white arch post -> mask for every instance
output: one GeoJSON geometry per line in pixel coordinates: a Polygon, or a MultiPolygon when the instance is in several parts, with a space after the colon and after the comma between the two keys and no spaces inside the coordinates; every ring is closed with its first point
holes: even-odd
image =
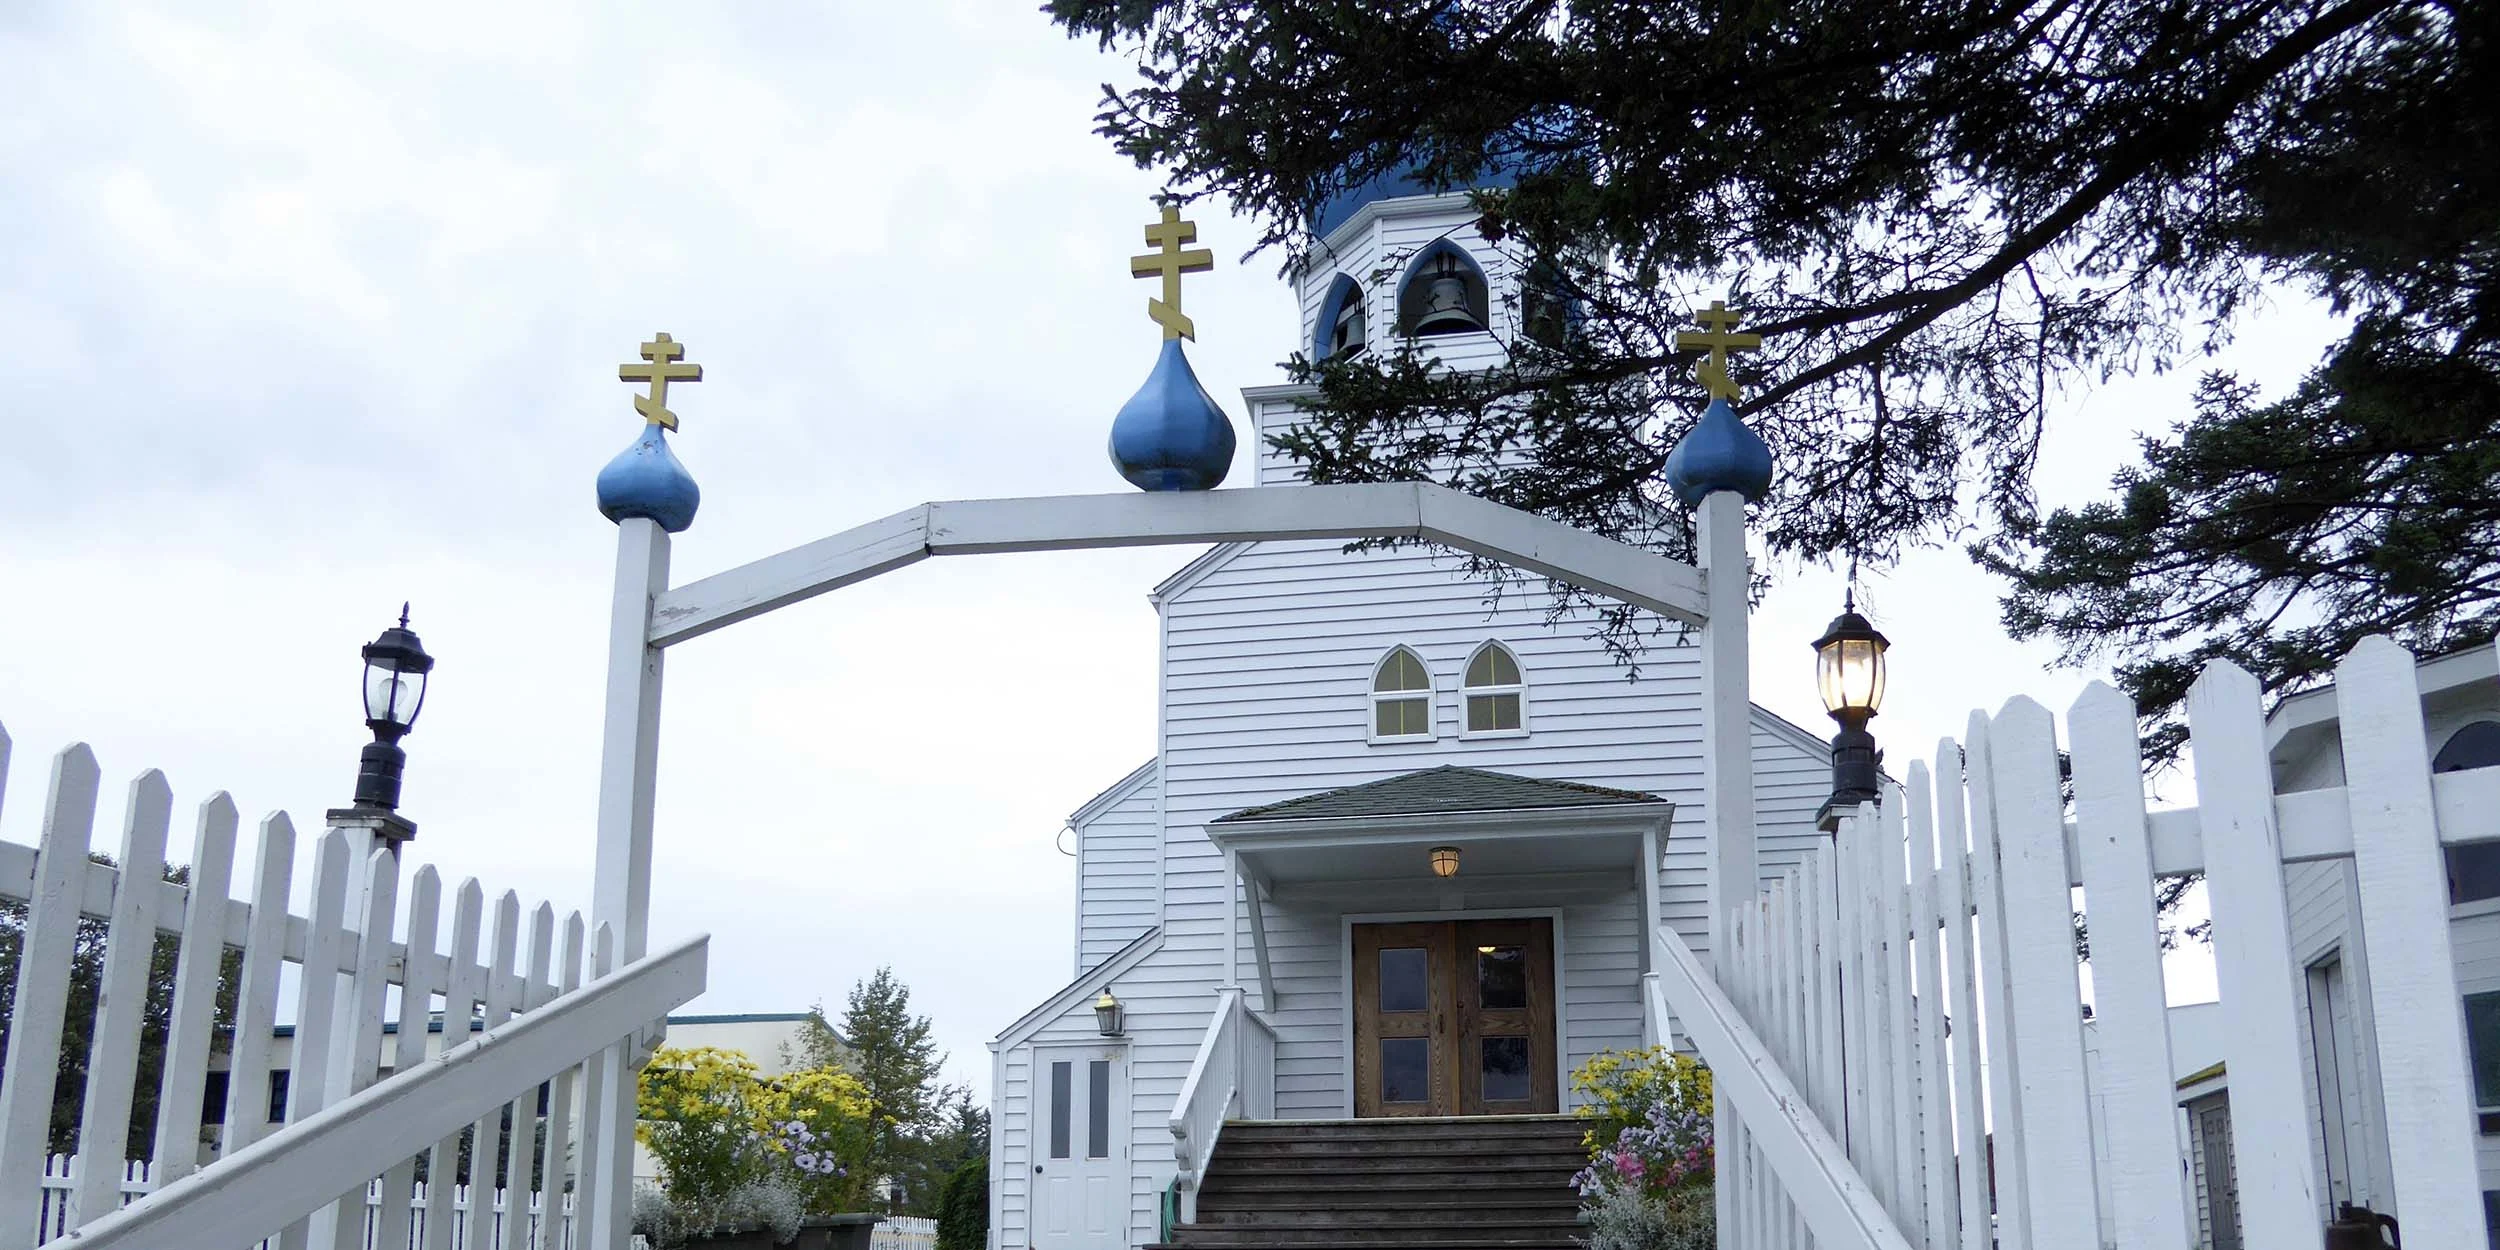
{"type": "MultiPolygon", "coordinates": [[[[1704,650],[1702,715],[1712,842],[1708,882],[1714,951],[1731,904],[1756,890],[1747,662],[1747,576],[1741,495],[1723,490],[1702,501],[1700,536],[1706,571],[1646,550],[1455,491],[1424,484],[1368,484],[938,502],[923,505],[673,588],[669,584],[670,535],[650,519],[619,521],[618,561],[611,615],[598,811],[593,923],[614,926],[622,965],[646,953],[663,651],[667,647],[933,556],[1299,539],[1410,538],[1468,552],[1621,600],[1699,629],[1704,650]]],[[[629,1212],[635,1072],[611,1063],[600,1097],[610,1130],[593,1146],[606,1201],[591,1216],[594,1245],[620,1245],[629,1212]]]]}

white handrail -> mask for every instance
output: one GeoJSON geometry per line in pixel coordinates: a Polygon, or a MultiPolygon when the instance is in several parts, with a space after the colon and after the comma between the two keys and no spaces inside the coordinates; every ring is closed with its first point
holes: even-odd
{"type": "MultiPolygon", "coordinates": [[[[1244,992],[1236,987],[1221,990],[1208,1027],[1169,1117],[1184,1224],[1195,1220],[1198,1189],[1224,1123],[1240,1097],[1242,1087],[1241,1018],[1250,1015],[1244,1007],[1244,992]]],[[[1267,1033],[1268,1053],[1272,1056],[1273,1032],[1270,1026],[1251,1017],[1267,1033]]]]}
{"type": "Polygon", "coordinates": [[[476,1037],[399,1076],[379,1082],[61,1239],[98,1250],[146,1250],[179,1245],[248,1246],[363,1185],[385,1170],[477,1119],[494,1114],[512,1098],[609,1047],[632,1046],[641,1028],[703,992],[708,938],[697,937],[636,963],[476,1037]]]}

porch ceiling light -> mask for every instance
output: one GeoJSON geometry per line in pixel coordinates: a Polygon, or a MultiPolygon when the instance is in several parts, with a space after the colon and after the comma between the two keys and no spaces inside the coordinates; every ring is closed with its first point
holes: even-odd
{"type": "Polygon", "coordinates": [[[1454,846],[1433,847],[1429,853],[1432,870],[1436,876],[1444,878],[1452,877],[1457,873],[1459,866],[1460,849],[1454,846]]]}
{"type": "Polygon", "coordinates": [[[1117,1037],[1123,1034],[1124,1005],[1106,988],[1094,1004],[1099,1033],[1106,1037],[1117,1037]]]}

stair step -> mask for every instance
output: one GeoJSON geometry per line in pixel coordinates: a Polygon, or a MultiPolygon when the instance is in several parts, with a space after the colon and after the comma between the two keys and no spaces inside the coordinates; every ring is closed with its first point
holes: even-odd
{"type": "Polygon", "coordinates": [[[1491,1230],[1436,1228],[1357,1228],[1341,1227],[1267,1228],[1207,1228],[1192,1226],[1177,1230],[1173,1250],[1198,1250],[1209,1247],[1309,1246],[1361,1246],[1384,1250],[1406,1250],[1410,1247],[1434,1250],[1579,1250],[1584,1230],[1576,1226],[1491,1230]]]}
{"type": "Polygon", "coordinates": [[[1220,1164],[1211,1170],[1203,1189],[1202,1202],[1226,1195],[1263,1196],[1282,1194],[1305,1197],[1315,1201],[1335,1201],[1353,1197],[1435,1196],[1464,1189],[1467,1193],[1534,1196],[1555,1193],[1571,1194],[1572,1169],[1424,1170],[1401,1172],[1245,1172],[1229,1170],[1220,1164]]]}
{"type": "Polygon", "coordinates": [[[1313,1226],[1373,1227],[1397,1226],[1490,1229],[1516,1227],[1565,1227],[1577,1224],[1577,1202],[1488,1204],[1457,1201],[1411,1202],[1375,1209],[1334,1206],[1322,1209],[1281,1206],[1251,1209],[1199,1207],[1197,1222],[1190,1227],[1290,1227],[1313,1226]]]}
{"type": "Polygon", "coordinates": [[[1566,1134],[1577,1137],[1590,1122],[1578,1116],[1484,1116],[1480,1117],[1386,1117],[1328,1120],[1227,1120],[1225,1132],[1290,1136],[1316,1133],[1354,1135],[1408,1135],[1453,1131],[1473,1133],[1566,1134]]]}
{"type": "Polygon", "coordinates": [[[1432,1154],[1507,1158],[1513,1156],[1559,1154],[1586,1157],[1578,1140],[1508,1138],[1499,1136],[1321,1137],[1288,1138],[1234,1137],[1228,1133],[1217,1140],[1217,1152],[1262,1157],[1302,1155],[1357,1156],[1376,1154],[1432,1154]]]}

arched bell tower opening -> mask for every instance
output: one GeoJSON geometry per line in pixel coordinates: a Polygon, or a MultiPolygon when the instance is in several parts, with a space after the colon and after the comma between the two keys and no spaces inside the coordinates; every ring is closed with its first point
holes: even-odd
{"type": "Polygon", "coordinates": [[[1362,287],[1349,275],[1337,274],[1322,300],[1314,324],[1312,357],[1315,361],[1333,358],[1352,358],[1368,351],[1368,297],[1362,287]]]}
{"type": "Polygon", "coordinates": [[[1490,332],[1489,286],[1483,271],[1466,249],[1444,237],[1419,250],[1410,261],[1401,278],[1398,298],[1399,334],[1418,337],[1490,332]]]}

